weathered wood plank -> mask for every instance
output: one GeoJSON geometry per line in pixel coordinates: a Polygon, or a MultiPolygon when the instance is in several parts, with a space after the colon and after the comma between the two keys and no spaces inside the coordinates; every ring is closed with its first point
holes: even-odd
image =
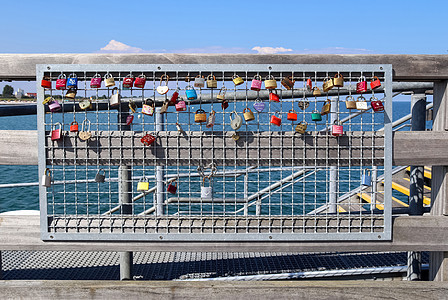
{"type": "Polygon", "coordinates": [[[312,54],[281,54],[271,55],[249,54],[133,54],[103,54],[94,53],[90,54],[0,54],[0,79],[23,80],[35,80],[36,64],[393,64],[393,80],[426,81],[448,79],[448,55],[382,55],[378,54],[370,55],[334,55],[312,54]]]}

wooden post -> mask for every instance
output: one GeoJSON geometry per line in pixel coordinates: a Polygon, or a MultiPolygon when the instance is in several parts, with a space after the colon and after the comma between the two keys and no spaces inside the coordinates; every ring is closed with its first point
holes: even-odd
{"type": "MultiPolygon", "coordinates": [[[[433,166],[432,169],[431,196],[431,215],[438,216],[446,216],[448,211],[447,208],[447,185],[448,181],[447,174],[448,166],[433,166]]],[[[433,95],[434,110],[433,131],[444,131],[448,129],[447,115],[448,105],[448,81],[434,82],[434,97],[433,95]]],[[[430,252],[430,265],[429,276],[430,280],[439,281],[448,281],[448,252],[430,252]]],[[[420,151],[424,151],[424,149],[420,149],[420,151]]]]}

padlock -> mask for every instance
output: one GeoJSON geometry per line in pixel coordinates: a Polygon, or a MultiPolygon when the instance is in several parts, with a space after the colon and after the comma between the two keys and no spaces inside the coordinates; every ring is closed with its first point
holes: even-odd
{"type": "Polygon", "coordinates": [[[308,78],[306,81],[306,89],[309,93],[310,92],[313,90],[312,84],[312,82],[311,78],[308,78]]]}
{"type": "Polygon", "coordinates": [[[41,87],[51,89],[52,85],[51,82],[51,78],[47,76],[46,77],[45,75],[41,81],[41,87]]]}
{"type": "Polygon", "coordinates": [[[150,98],[146,98],[142,106],[142,114],[148,115],[149,116],[153,116],[153,115],[155,111],[155,102],[150,98]]]}
{"type": "Polygon", "coordinates": [[[116,86],[115,85],[115,81],[113,75],[109,73],[107,73],[104,77],[105,86],[108,87],[116,86]]]}
{"type": "Polygon", "coordinates": [[[160,114],[163,114],[167,112],[170,101],[166,100],[168,101],[165,101],[162,105],[160,110],[160,114]]]}
{"type": "Polygon", "coordinates": [[[101,88],[101,82],[102,80],[101,75],[97,74],[95,74],[92,78],[90,82],[90,87],[93,88],[101,88]]]}
{"type": "Polygon", "coordinates": [[[217,88],[217,81],[215,76],[211,74],[207,76],[207,88],[217,88]]]}
{"type": "Polygon", "coordinates": [[[287,114],[287,120],[293,121],[297,121],[297,114],[295,110],[293,109],[291,109],[287,114]]]}
{"type": "Polygon", "coordinates": [[[122,86],[124,87],[122,88],[131,88],[133,85],[134,80],[134,76],[132,74],[128,74],[123,80],[122,86]]]}
{"type": "Polygon", "coordinates": [[[368,170],[367,168],[363,170],[363,173],[361,179],[361,185],[366,186],[371,186],[372,184],[371,172],[369,168],[368,170]]]}
{"type": "Polygon", "coordinates": [[[358,80],[357,84],[356,85],[356,92],[359,93],[363,93],[367,91],[367,82],[364,76],[361,76],[358,80]]]}
{"type": "Polygon", "coordinates": [[[62,127],[61,123],[58,122],[53,125],[55,126],[52,126],[51,136],[51,140],[58,140],[62,138],[62,127]],[[58,128],[56,130],[56,127],[60,127],[58,128]]]}
{"type": "Polygon", "coordinates": [[[267,89],[276,89],[277,87],[277,83],[274,76],[272,75],[267,75],[264,82],[266,90],[267,89]]]}
{"type": "Polygon", "coordinates": [[[91,126],[91,124],[90,120],[86,119],[82,122],[81,129],[81,130],[78,135],[81,140],[86,141],[90,139],[92,135],[90,130],[91,126]]]}
{"type": "Polygon", "coordinates": [[[149,134],[146,134],[145,136],[141,138],[141,141],[144,145],[149,146],[153,143],[154,143],[156,139],[153,135],[149,134]]]}
{"type": "Polygon", "coordinates": [[[243,115],[246,122],[251,121],[255,119],[255,117],[253,113],[250,109],[246,107],[243,111],[243,115]]]}
{"type": "Polygon", "coordinates": [[[302,100],[298,101],[298,106],[301,110],[305,111],[309,106],[310,104],[307,98],[303,98],[302,100]]]}
{"type": "Polygon", "coordinates": [[[74,120],[70,125],[70,132],[78,132],[79,127],[77,122],[74,120]]]}
{"type": "Polygon", "coordinates": [[[133,100],[131,99],[129,99],[128,105],[129,109],[133,112],[131,113],[136,113],[137,107],[137,106],[133,100]]]}
{"type": "Polygon", "coordinates": [[[258,91],[260,91],[262,86],[262,78],[259,74],[255,75],[254,76],[251,83],[251,90],[258,91]]]}
{"type": "Polygon", "coordinates": [[[265,107],[265,103],[260,100],[261,99],[256,99],[253,105],[253,107],[257,112],[261,112],[263,111],[265,107]]]}
{"type": "Polygon", "coordinates": [[[85,99],[79,102],[79,107],[83,110],[91,109],[92,108],[92,104],[90,100],[89,99],[85,99]]]}
{"type": "Polygon", "coordinates": [[[314,122],[320,121],[322,120],[322,116],[319,111],[315,110],[314,110],[311,115],[312,121],[316,121],[314,122]]]}
{"type": "Polygon", "coordinates": [[[74,99],[76,98],[77,90],[73,88],[69,88],[71,89],[68,89],[66,94],[65,97],[67,98],[74,99]]]}
{"type": "Polygon", "coordinates": [[[196,123],[202,123],[207,121],[206,112],[202,109],[198,109],[195,113],[195,115],[194,119],[196,123]]]}
{"type": "Polygon", "coordinates": [[[67,88],[73,88],[77,89],[78,79],[76,74],[75,73],[71,73],[73,74],[70,74],[67,80],[67,88]]]}
{"type": "Polygon", "coordinates": [[[180,124],[176,122],[176,126],[178,133],[183,133],[181,134],[185,133],[180,124]]]}
{"type": "Polygon", "coordinates": [[[48,168],[46,168],[42,177],[41,181],[41,185],[47,187],[51,187],[51,180],[52,182],[51,174],[51,170],[48,168]]]}
{"type": "Polygon", "coordinates": [[[177,101],[179,102],[175,104],[175,107],[176,111],[184,111],[188,108],[186,108],[186,104],[185,101],[184,101],[180,98],[182,100],[177,101]]]}
{"type": "Polygon", "coordinates": [[[227,91],[226,87],[224,86],[222,86],[216,97],[217,99],[221,100],[225,100],[226,91],[227,91]]]}
{"type": "Polygon", "coordinates": [[[52,99],[52,100],[49,104],[49,108],[51,112],[56,112],[61,110],[61,107],[58,101],[54,99],[52,99]]]}
{"type": "Polygon", "coordinates": [[[359,110],[367,110],[368,108],[368,106],[365,98],[362,95],[358,97],[356,103],[356,109],[359,110]]]}
{"type": "Polygon", "coordinates": [[[213,189],[211,184],[211,180],[212,179],[208,178],[209,182],[209,186],[207,187],[205,183],[205,181],[206,177],[203,178],[203,183],[201,187],[201,198],[204,199],[212,199],[213,197],[213,189]]]}
{"type": "Polygon", "coordinates": [[[67,82],[66,75],[61,73],[56,81],[56,89],[59,90],[65,90],[67,82]]]}
{"type": "Polygon", "coordinates": [[[323,85],[322,87],[324,92],[328,92],[330,90],[334,87],[334,84],[332,78],[328,77],[326,77],[326,79],[325,77],[323,81],[323,85]]]}
{"type": "Polygon", "coordinates": [[[119,93],[118,87],[114,87],[112,90],[112,95],[111,95],[109,103],[110,103],[110,107],[115,107],[120,105],[121,101],[121,95],[119,93]]]}
{"type": "Polygon", "coordinates": [[[130,114],[132,115],[128,115],[126,118],[126,125],[128,126],[132,124],[134,117],[134,115],[130,114]]]}
{"type": "Polygon", "coordinates": [[[197,94],[195,90],[192,86],[188,85],[186,88],[185,94],[186,93],[187,100],[193,100],[197,99],[197,94]]]}
{"type": "Polygon", "coordinates": [[[146,76],[143,74],[142,74],[135,78],[134,85],[134,87],[139,88],[144,88],[144,87],[146,83],[146,76]]]}
{"type": "Polygon", "coordinates": [[[336,74],[335,75],[333,79],[333,83],[335,87],[343,87],[344,85],[344,79],[342,74],[338,73],[336,74]]]}
{"type": "Polygon", "coordinates": [[[342,136],[343,134],[343,127],[338,120],[335,120],[333,126],[332,124],[332,128],[331,132],[333,136],[342,136]]]}
{"type": "Polygon", "coordinates": [[[240,85],[244,83],[244,81],[240,76],[235,74],[235,75],[232,76],[232,81],[234,82],[235,86],[236,86],[240,85]]]}
{"type": "Polygon", "coordinates": [[[236,132],[232,134],[232,138],[235,142],[239,140],[240,138],[239,134],[237,133],[239,132],[236,132]]]}
{"type": "Polygon", "coordinates": [[[271,116],[270,123],[275,125],[277,126],[281,126],[281,118],[277,117],[275,114],[271,116]]]}
{"type": "Polygon", "coordinates": [[[384,106],[382,102],[378,99],[375,97],[373,96],[370,98],[371,104],[372,109],[376,112],[380,112],[384,111],[384,106]]]}
{"type": "Polygon", "coordinates": [[[215,113],[217,113],[213,110],[212,110],[208,118],[208,120],[206,126],[208,128],[210,128],[214,126],[215,120],[215,113]]]}
{"type": "Polygon", "coordinates": [[[229,104],[227,100],[223,100],[221,103],[221,106],[223,110],[227,109],[229,105],[229,104]]]}
{"type": "Polygon", "coordinates": [[[102,183],[106,182],[105,181],[106,175],[106,171],[104,169],[99,169],[97,172],[96,176],[95,174],[95,182],[102,183]],[[102,174],[101,172],[102,170],[102,174]]]}
{"type": "Polygon", "coordinates": [[[230,120],[230,125],[232,129],[237,130],[242,126],[242,117],[238,115],[238,114],[235,110],[231,112],[229,117],[231,121],[230,120]],[[235,116],[235,118],[233,120],[232,117],[233,113],[235,116]]]}
{"type": "Polygon", "coordinates": [[[325,103],[322,108],[321,113],[322,116],[327,115],[329,112],[330,114],[331,107],[331,103],[330,99],[327,99],[325,102],[325,103]]]}
{"type": "Polygon", "coordinates": [[[287,90],[291,90],[294,86],[295,81],[293,80],[291,76],[287,76],[282,79],[281,83],[287,90]]]}
{"type": "Polygon", "coordinates": [[[356,109],[356,102],[354,98],[350,95],[346,97],[345,104],[347,109],[356,109]]]}
{"type": "Polygon", "coordinates": [[[198,87],[201,88],[205,86],[205,80],[204,76],[198,75],[195,78],[194,83],[194,87],[198,87]]]}
{"type": "Polygon", "coordinates": [[[280,102],[280,98],[278,94],[274,91],[276,90],[274,90],[270,92],[269,95],[269,100],[272,101],[276,102],[280,102]]]}
{"type": "Polygon", "coordinates": [[[50,102],[54,101],[54,98],[50,96],[48,97],[46,97],[42,103],[44,105],[50,102]]]}
{"type": "Polygon", "coordinates": [[[176,89],[172,95],[170,99],[170,105],[175,105],[177,102],[177,98],[178,100],[179,94],[178,89],[176,89]]]}
{"type": "Polygon", "coordinates": [[[172,181],[167,187],[167,192],[171,193],[172,194],[176,194],[177,188],[177,184],[176,179],[172,181]]]}
{"type": "Polygon", "coordinates": [[[167,74],[163,74],[160,78],[160,82],[158,87],[156,88],[157,92],[161,95],[166,95],[164,94],[168,93],[169,89],[168,85],[169,77],[167,74]],[[162,83],[165,78],[165,85],[162,84],[162,83]]]}
{"type": "Polygon", "coordinates": [[[378,77],[377,76],[373,76],[373,77],[370,83],[371,89],[373,90],[379,87],[381,87],[381,83],[378,77]]]}
{"type": "Polygon", "coordinates": [[[295,127],[295,131],[301,134],[305,134],[307,127],[308,123],[306,121],[302,121],[295,127]]]}
{"type": "Polygon", "coordinates": [[[313,90],[313,96],[318,97],[319,95],[320,97],[322,93],[321,92],[319,88],[318,87],[314,87],[313,90]]]}
{"type": "Polygon", "coordinates": [[[140,192],[144,192],[149,190],[149,182],[147,178],[146,177],[142,177],[138,183],[137,186],[137,191],[140,192]]]}

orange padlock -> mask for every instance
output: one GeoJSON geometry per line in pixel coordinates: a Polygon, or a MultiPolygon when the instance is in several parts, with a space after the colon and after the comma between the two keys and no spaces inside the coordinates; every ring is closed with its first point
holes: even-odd
{"type": "Polygon", "coordinates": [[[287,115],[287,120],[293,121],[297,121],[297,114],[295,110],[293,109],[289,110],[289,111],[287,115]]]}

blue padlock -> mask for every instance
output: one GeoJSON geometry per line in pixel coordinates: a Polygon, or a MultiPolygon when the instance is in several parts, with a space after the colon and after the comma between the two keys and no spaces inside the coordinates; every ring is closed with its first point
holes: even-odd
{"type": "Polygon", "coordinates": [[[67,82],[67,88],[73,88],[77,89],[78,79],[76,74],[73,73],[68,77],[67,82]]]}
{"type": "Polygon", "coordinates": [[[371,186],[372,182],[371,175],[371,171],[368,169],[364,169],[363,172],[361,180],[361,184],[364,186],[371,186]]]}
{"type": "Polygon", "coordinates": [[[195,90],[192,86],[188,85],[186,88],[186,96],[188,100],[193,100],[197,99],[197,94],[195,90]]]}

